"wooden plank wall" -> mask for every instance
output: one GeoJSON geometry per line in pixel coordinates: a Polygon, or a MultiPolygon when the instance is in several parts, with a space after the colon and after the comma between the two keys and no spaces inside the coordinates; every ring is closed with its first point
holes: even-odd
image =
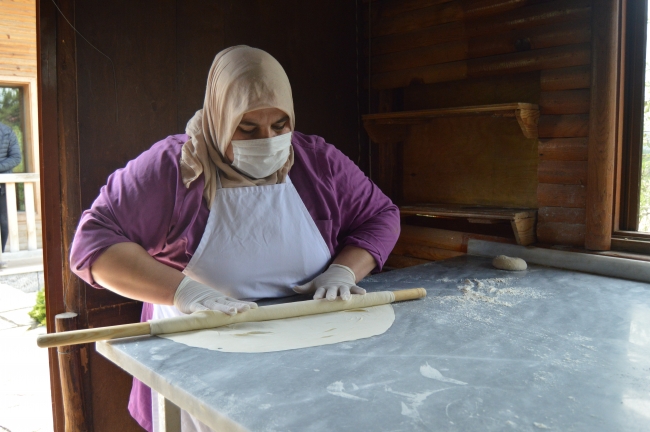
{"type": "Polygon", "coordinates": [[[587,169],[587,142],[589,118],[591,69],[591,0],[375,0],[363,2],[365,49],[368,70],[364,78],[374,97],[373,110],[407,110],[514,102],[527,102],[540,104],[536,202],[539,210],[537,233],[539,242],[561,245],[584,246],[587,169]]]}
{"type": "Polygon", "coordinates": [[[0,0],[0,76],[36,78],[37,74],[36,45],[36,4],[34,0],[0,0]]]}

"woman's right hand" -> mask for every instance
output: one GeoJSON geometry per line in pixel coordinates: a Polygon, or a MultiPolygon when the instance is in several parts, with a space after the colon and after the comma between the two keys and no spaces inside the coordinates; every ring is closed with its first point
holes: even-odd
{"type": "Polygon", "coordinates": [[[184,313],[189,314],[193,312],[207,310],[213,310],[220,311],[229,315],[234,315],[240,312],[244,312],[250,309],[254,309],[258,307],[256,303],[233,299],[210,287],[194,280],[186,276],[179,285],[174,296],[174,306],[184,313]]]}

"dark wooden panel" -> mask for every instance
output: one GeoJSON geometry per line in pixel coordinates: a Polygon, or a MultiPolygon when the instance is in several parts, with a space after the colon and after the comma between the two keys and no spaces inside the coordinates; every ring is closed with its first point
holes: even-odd
{"type": "Polygon", "coordinates": [[[408,86],[403,91],[403,107],[405,111],[463,106],[485,105],[521,102],[536,103],[539,99],[539,72],[533,72],[522,74],[496,76],[455,81],[443,83],[408,86]]]}
{"type": "Polygon", "coordinates": [[[533,5],[540,3],[548,2],[549,0],[473,0],[463,0],[462,2],[464,13],[464,19],[470,20],[486,19],[486,17],[501,15],[513,10],[518,10],[526,6],[533,5]]]}
{"type": "Polygon", "coordinates": [[[549,184],[539,183],[537,190],[537,199],[539,207],[554,207],[577,208],[585,208],[586,192],[585,186],[579,185],[571,185],[549,184]]]}
{"type": "Polygon", "coordinates": [[[541,115],[566,114],[585,114],[589,113],[590,99],[591,89],[579,89],[577,90],[553,91],[541,92],[539,101],[540,111],[541,115]]]}
{"type": "Polygon", "coordinates": [[[399,269],[427,263],[432,261],[423,259],[404,256],[394,254],[390,254],[385,264],[385,268],[387,267],[399,269]]]}
{"type": "Polygon", "coordinates": [[[445,249],[460,252],[467,252],[463,250],[463,233],[445,230],[408,225],[402,225],[399,239],[399,243],[404,244],[408,243],[424,245],[441,249],[445,249]]]}
{"type": "Polygon", "coordinates": [[[372,4],[362,6],[363,19],[367,22],[370,13],[372,17],[373,21],[378,19],[394,17],[394,16],[415,10],[425,8],[443,3],[451,2],[453,0],[380,0],[382,1],[363,2],[372,4]]]}
{"type": "Polygon", "coordinates": [[[578,44],[528,51],[470,60],[468,63],[468,74],[470,77],[475,76],[484,76],[508,73],[517,73],[587,64],[590,62],[590,44],[578,44]]]}
{"type": "Polygon", "coordinates": [[[515,119],[483,117],[468,118],[445,118],[432,120],[429,124],[413,126],[411,135],[403,146],[404,174],[404,200],[408,203],[428,202],[485,205],[512,207],[536,208],[537,168],[537,141],[524,138],[515,119]],[[502,156],[508,154],[507,159],[502,156]]]}
{"type": "MultiPolygon", "coordinates": [[[[382,19],[373,22],[371,32],[373,37],[399,33],[403,33],[440,24],[456,21],[460,21],[464,16],[463,9],[460,0],[451,2],[433,5],[425,8],[410,11],[390,18],[382,19]]],[[[369,34],[366,30],[365,34],[369,34]]]]}
{"type": "Polygon", "coordinates": [[[420,244],[404,243],[398,242],[398,243],[393,250],[393,254],[405,256],[434,261],[446,259],[464,255],[464,253],[446,249],[442,249],[420,244]]]}
{"type": "Polygon", "coordinates": [[[588,22],[570,23],[533,29],[519,30],[490,37],[479,37],[468,40],[461,40],[396,52],[379,56],[373,57],[371,66],[372,72],[376,74],[396,70],[409,69],[459,60],[477,58],[552,47],[577,44],[589,42],[591,38],[590,29],[588,22]]]}
{"type": "Polygon", "coordinates": [[[581,208],[544,207],[540,207],[538,210],[538,223],[553,223],[576,224],[585,224],[585,209],[581,208]]]}
{"type": "Polygon", "coordinates": [[[374,74],[396,70],[410,69],[422,66],[451,62],[468,58],[468,46],[467,41],[455,41],[444,43],[406,51],[402,51],[372,58],[372,70],[374,74]]]}
{"type": "Polygon", "coordinates": [[[475,37],[469,40],[468,53],[469,58],[483,57],[521,51],[540,49],[558,46],[585,43],[591,41],[591,30],[589,21],[573,22],[538,27],[519,29],[496,35],[475,37]]]}
{"type": "Polygon", "coordinates": [[[522,73],[554,68],[559,68],[589,64],[591,52],[589,44],[577,44],[543,49],[519,52],[489,57],[466,60],[374,74],[371,78],[371,87],[377,89],[404,87],[413,83],[432,83],[459,80],[471,77],[477,78],[487,76],[522,73]]]}
{"type": "Polygon", "coordinates": [[[490,35],[511,30],[529,28],[545,25],[555,24],[563,22],[574,22],[589,19],[590,13],[590,0],[557,0],[555,1],[531,6],[514,10],[508,13],[496,15],[493,19],[486,19],[476,20],[467,24],[467,32],[470,37],[490,35]]]}
{"type": "Polygon", "coordinates": [[[398,52],[441,43],[462,40],[466,38],[465,24],[461,22],[452,22],[417,30],[412,32],[401,34],[397,34],[374,38],[370,47],[367,44],[364,48],[366,57],[369,49],[373,56],[377,56],[395,52],[398,52]]]}
{"type": "Polygon", "coordinates": [[[78,83],[79,117],[79,135],[84,147],[80,153],[80,178],[83,208],[88,208],[97,195],[109,174],[148,148],[157,141],[177,132],[176,89],[176,2],[172,0],[147,0],[135,2],[122,1],[78,2],[77,9],[78,30],[114,61],[117,77],[117,101],[120,121],[116,122],[115,87],[110,62],[86,43],[80,40],[78,46],[79,79],[78,83]]]}
{"type": "Polygon", "coordinates": [[[139,322],[142,309],[142,303],[137,301],[126,299],[125,302],[117,304],[110,304],[104,307],[92,308],[88,308],[87,313],[89,322],[93,324],[89,328],[103,327],[121,324],[128,322],[139,322]]]}
{"type": "Polygon", "coordinates": [[[587,161],[540,161],[538,165],[538,180],[540,183],[563,184],[571,184],[586,185],[587,181],[587,161]]]}
{"type": "Polygon", "coordinates": [[[133,378],[126,372],[95,351],[94,344],[90,344],[89,355],[86,361],[91,374],[93,385],[92,399],[95,407],[102,406],[94,411],[94,432],[113,432],[117,431],[124,432],[130,431],[139,432],[143,430],[131,416],[128,411],[128,402],[133,378]]]}
{"type": "Polygon", "coordinates": [[[187,123],[197,110],[203,107],[208,72],[215,56],[219,51],[225,48],[224,41],[224,26],[223,21],[225,14],[222,2],[214,1],[184,0],[176,2],[177,14],[177,25],[176,42],[179,55],[176,62],[177,72],[176,84],[177,88],[176,96],[177,118],[176,132],[180,133],[184,132],[187,123]],[[210,17],[210,19],[197,19],[197,17],[210,17]]]}
{"type": "Polygon", "coordinates": [[[587,161],[587,138],[556,138],[554,139],[541,139],[538,144],[538,149],[540,161],[551,160],[587,161]]]}
{"type": "MultiPolygon", "coordinates": [[[[489,37],[508,32],[522,30],[526,31],[537,26],[553,25],[565,22],[572,23],[589,20],[589,2],[584,0],[570,1],[560,0],[532,7],[528,7],[506,14],[497,14],[491,19],[484,18],[467,24],[461,21],[451,22],[431,27],[419,28],[407,33],[393,34],[381,37],[373,37],[371,49],[373,56],[412,49],[444,42],[463,40],[469,37],[489,37]]],[[[523,2],[507,1],[512,6],[524,6],[523,2]]],[[[368,35],[367,28],[364,32],[364,36],[368,35]]]]}
{"type": "Polygon", "coordinates": [[[585,89],[590,87],[591,79],[591,67],[586,65],[582,66],[545,70],[541,72],[541,91],[553,91],[577,89],[585,89]]]}
{"type": "Polygon", "coordinates": [[[355,3],[344,0],[331,1],[319,0],[300,2],[247,2],[229,0],[224,2],[224,46],[245,44],[263,49],[272,54],[282,64],[291,82],[296,118],[296,129],[303,133],[320,135],[350,157],[353,161],[357,161],[359,148],[360,113],[357,101],[357,65],[355,3]],[[316,19],[308,19],[304,17],[319,17],[316,19]]]}
{"type": "Polygon", "coordinates": [[[577,246],[581,247],[584,246],[585,236],[585,224],[543,223],[539,222],[537,226],[537,238],[540,243],[559,245],[577,246]]]}
{"type": "Polygon", "coordinates": [[[540,138],[584,137],[588,136],[589,130],[589,115],[541,115],[538,122],[538,132],[540,138]]]}

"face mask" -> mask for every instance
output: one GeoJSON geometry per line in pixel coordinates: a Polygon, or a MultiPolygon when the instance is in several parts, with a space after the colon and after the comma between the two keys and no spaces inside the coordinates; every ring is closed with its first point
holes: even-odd
{"type": "Polygon", "coordinates": [[[232,166],[241,172],[253,178],[257,179],[267,177],[281,168],[287,161],[290,151],[291,140],[292,132],[270,138],[250,140],[235,140],[231,141],[233,149],[234,158],[232,166]]]}

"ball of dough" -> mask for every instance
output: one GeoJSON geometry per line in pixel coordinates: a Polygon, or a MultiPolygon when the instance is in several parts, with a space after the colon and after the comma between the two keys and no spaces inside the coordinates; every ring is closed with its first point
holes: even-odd
{"type": "Polygon", "coordinates": [[[510,257],[503,255],[499,255],[493,259],[492,265],[496,268],[505,270],[518,271],[527,270],[527,263],[523,259],[514,257],[510,257]]]}

